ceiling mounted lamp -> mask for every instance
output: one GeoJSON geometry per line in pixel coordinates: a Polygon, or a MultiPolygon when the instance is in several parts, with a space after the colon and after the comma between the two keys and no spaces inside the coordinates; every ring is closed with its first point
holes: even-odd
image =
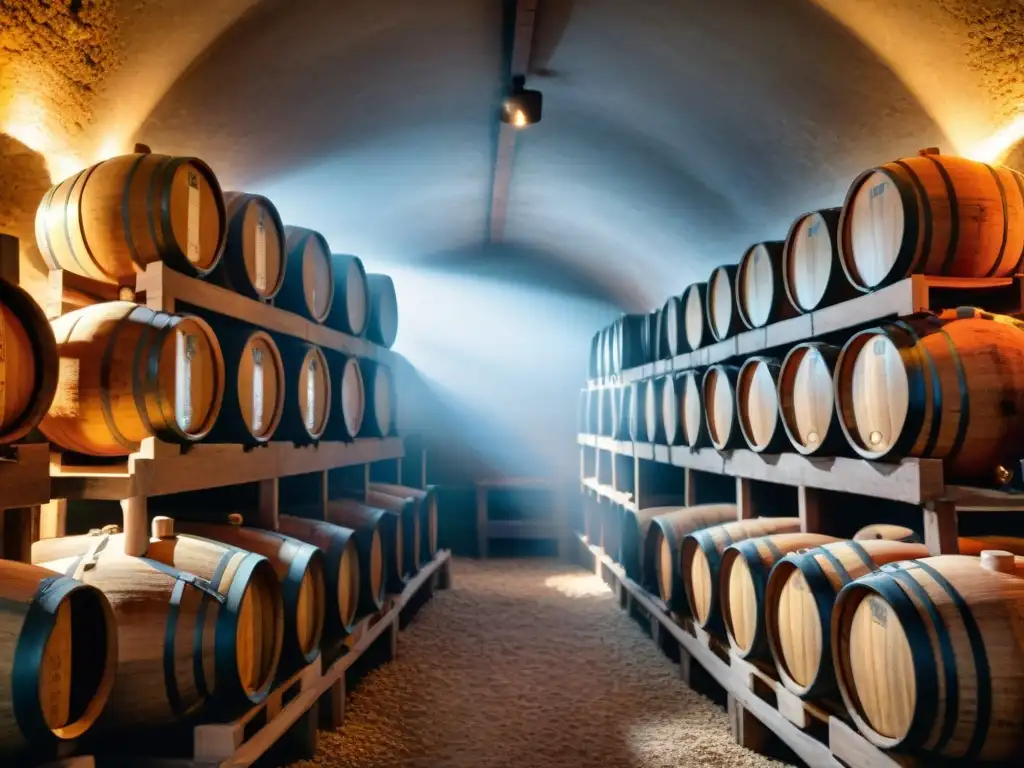
{"type": "Polygon", "coordinates": [[[513,78],[511,91],[502,104],[501,117],[502,122],[509,124],[518,129],[540,122],[542,115],[543,97],[540,91],[524,89],[525,79],[522,75],[513,78]]]}

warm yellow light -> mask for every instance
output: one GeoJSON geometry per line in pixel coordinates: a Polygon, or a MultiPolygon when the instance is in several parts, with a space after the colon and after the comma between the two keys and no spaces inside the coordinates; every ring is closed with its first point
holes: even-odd
{"type": "Polygon", "coordinates": [[[518,128],[526,127],[528,123],[527,117],[524,111],[520,109],[516,109],[513,115],[513,125],[518,128]]]}
{"type": "Polygon", "coordinates": [[[59,181],[79,171],[86,165],[78,154],[71,149],[66,140],[60,140],[56,136],[61,130],[38,97],[27,92],[15,95],[11,100],[6,111],[0,130],[44,157],[53,180],[59,181]]]}
{"type": "Polygon", "coordinates": [[[1008,124],[984,140],[980,142],[969,151],[965,153],[966,157],[977,161],[989,163],[999,162],[1014,145],[1024,137],[1024,111],[1008,124]]]}

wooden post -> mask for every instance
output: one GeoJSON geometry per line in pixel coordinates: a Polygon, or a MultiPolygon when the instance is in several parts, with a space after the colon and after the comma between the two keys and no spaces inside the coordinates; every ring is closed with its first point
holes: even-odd
{"type": "Polygon", "coordinates": [[[276,477],[258,482],[257,490],[257,522],[259,527],[266,530],[275,531],[279,529],[279,481],[276,477]]]}
{"type": "Polygon", "coordinates": [[[753,486],[753,481],[746,478],[736,477],[736,500],[739,520],[751,519],[757,516],[757,505],[754,499],[753,486]]]}
{"type": "Polygon", "coordinates": [[[820,490],[803,486],[798,486],[798,507],[802,533],[824,533],[823,524],[822,497],[820,490]]]}
{"type": "Polygon", "coordinates": [[[321,697],[319,703],[319,729],[331,731],[338,729],[343,725],[345,717],[346,690],[345,685],[345,675],[341,674],[337,681],[333,683],[321,697]]]}
{"type": "Polygon", "coordinates": [[[948,554],[958,554],[958,514],[954,503],[950,502],[930,502],[923,508],[924,522],[924,540],[931,555],[948,554]]]}
{"type": "Polygon", "coordinates": [[[66,535],[67,499],[56,499],[49,502],[41,507],[39,539],[59,538],[66,535]]]}
{"type": "Polygon", "coordinates": [[[696,497],[697,499],[696,488],[697,474],[689,468],[684,468],[684,488],[685,506],[692,506],[696,505],[696,497]]]}
{"type": "Polygon", "coordinates": [[[20,285],[20,265],[19,242],[16,237],[6,234],[0,234],[0,278],[5,280],[15,285],[20,285]]]}
{"type": "Polygon", "coordinates": [[[762,755],[768,747],[772,734],[766,726],[744,706],[742,702],[730,692],[728,696],[728,712],[732,733],[736,743],[762,755]]]}
{"type": "Polygon", "coordinates": [[[147,498],[143,496],[135,496],[121,501],[123,516],[124,545],[125,555],[141,557],[147,553],[150,536],[148,521],[148,507],[147,498]]]}

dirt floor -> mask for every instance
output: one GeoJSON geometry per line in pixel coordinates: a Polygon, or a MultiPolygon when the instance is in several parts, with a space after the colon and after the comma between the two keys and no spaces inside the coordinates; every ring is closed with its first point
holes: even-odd
{"type": "Polygon", "coordinates": [[[345,726],[335,734],[320,733],[320,752],[314,761],[298,763],[293,768],[404,766],[411,768],[478,768],[482,767],[585,768],[778,765],[732,743],[726,713],[679,682],[676,668],[617,604],[606,585],[591,573],[554,560],[457,560],[453,566],[453,590],[436,593],[400,638],[398,660],[372,673],[349,698],[345,726]]]}

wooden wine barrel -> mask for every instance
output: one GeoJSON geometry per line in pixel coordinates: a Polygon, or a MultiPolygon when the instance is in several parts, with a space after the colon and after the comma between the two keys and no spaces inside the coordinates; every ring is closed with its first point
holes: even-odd
{"type": "Polygon", "coordinates": [[[224,359],[217,339],[209,325],[198,317],[166,314],[129,302],[120,301],[94,305],[63,315],[52,322],[60,360],[57,394],[39,428],[50,441],[65,449],[91,455],[124,456],[138,450],[141,440],[152,435],[169,442],[188,443],[202,439],[211,429],[219,414],[225,389],[224,359]]]}
{"type": "Polygon", "coordinates": [[[723,451],[743,447],[745,443],[739,423],[736,401],[739,370],[735,365],[715,364],[706,370],[701,383],[701,393],[705,420],[710,441],[717,451],[723,451]]]}
{"type": "Polygon", "coordinates": [[[613,387],[609,385],[598,388],[598,435],[606,437],[611,437],[616,419],[616,415],[614,409],[615,404],[612,395],[613,387]]]}
{"type": "Polygon", "coordinates": [[[651,363],[659,359],[660,350],[659,341],[659,336],[661,324],[660,314],[660,310],[654,310],[648,314],[643,335],[643,363],[651,363]]]}
{"type": "Polygon", "coordinates": [[[779,241],[757,243],[746,251],[738,264],[735,278],[736,284],[736,305],[742,321],[747,328],[761,328],[770,323],[796,316],[798,312],[785,292],[783,272],[783,243],[779,241]]]}
{"type": "Polygon", "coordinates": [[[75,739],[89,731],[102,714],[114,685],[118,657],[117,632],[110,604],[100,591],[62,573],[19,562],[0,561],[0,593],[4,606],[3,650],[0,654],[0,667],[5,672],[0,678],[0,754],[9,755],[30,750],[52,750],[59,742],[75,739]]]}
{"type": "MultiPolygon", "coordinates": [[[[356,542],[361,565],[376,558],[374,537],[380,540],[380,555],[383,560],[385,591],[393,593],[401,592],[408,576],[404,568],[404,538],[399,514],[385,509],[371,507],[361,502],[350,499],[331,500],[327,503],[326,516],[327,522],[356,530],[356,542]]],[[[366,583],[365,576],[360,583],[366,583]]]]}
{"type": "Polygon", "coordinates": [[[379,526],[368,527],[358,530],[328,522],[287,515],[279,515],[279,532],[321,548],[324,554],[326,566],[326,584],[328,594],[337,595],[335,610],[328,606],[325,636],[331,638],[341,637],[350,632],[357,618],[376,612],[383,606],[386,593],[383,543],[379,526]]]}
{"type": "Polygon", "coordinates": [[[685,587],[687,601],[696,623],[710,632],[720,632],[724,629],[720,607],[720,569],[724,550],[736,542],[752,538],[785,533],[797,533],[800,529],[799,518],[760,518],[741,520],[720,525],[693,532],[686,536],[681,545],[680,571],[685,587]]]}
{"type": "Polygon", "coordinates": [[[335,277],[328,243],[321,233],[305,228],[288,225],[284,227],[286,256],[284,281],[275,301],[276,306],[303,316],[317,323],[324,323],[330,314],[335,297],[335,277]]]}
{"type": "Polygon", "coordinates": [[[889,524],[870,524],[857,531],[853,537],[855,541],[885,540],[909,543],[922,543],[922,539],[914,530],[901,526],[889,524]]]}
{"type": "Polygon", "coordinates": [[[615,385],[613,395],[613,407],[615,418],[612,437],[619,440],[630,440],[630,410],[632,406],[631,400],[634,390],[628,385],[615,385]]]}
{"type": "Polygon", "coordinates": [[[325,322],[329,327],[356,337],[363,337],[368,324],[370,313],[370,297],[366,273],[362,260],[357,256],[345,254],[334,254],[330,256],[335,283],[334,290],[334,300],[329,314],[325,322]]]}
{"type": "Polygon", "coordinates": [[[708,318],[707,308],[707,283],[695,283],[687,287],[681,297],[683,316],[685,343],[688,351],[694,351],[708,344],[713,338],[708,318]]]}
{"type": "Polygon", "coordinates": [[[947,479],[991,481],[1000,466],[1009,466],[1020,455],[1019,436],[1024,433],[1024,357],[1018,353],[1024,342],[1024,323],[965,308],[931,316],[909,318],[857,333],[845,345],[836,364],[835,392],[842,428],[853,449],[864,458],[895,459],[908,456],[943,459],[947,479]]]}
{"type": "Polygon", "coordinates": [[[1024,180],[1020,174],[1008,168],[973,161],[960,157],[939,155],[936,149],[868,170],[856,177],[847,194],[839,224],[841,265],[851,284],[865,292],[887,285],[914,273],[960,277],[998,277],[1014,274],[1024,252],[1024,180]]]}
{"type": "Polygon", "coordinates": [[[616,362],[620,371],[642,365],[645,361],[644,352],[646,345],[645,337],[647,330],[647,314],[624,314],[618,319],[616,326],[617,348],[618,352],[616,362]]]}
{"type": "Polygon", "coordinates": [[[227,231],[224,199],[218,180],[208,165],[196,158],[148,154],[118,156],[91,166],[51,188],[42,199],[36,215],[35,231],[38,248],[51,270],[63,269],[104,283],[134,285],[135,274],[143,272],[148,264],[160,261],[185,274],[204,277],[215,268],[224,251],[227,231]]]}
{"type": "MultiPolygon", "coordinates": [[[[363,432],[367,422],[366,415],[366,392],[362,366],[357,358],[334,350],[322,349],[331,381],[331,394],[330,417],[323,439],[350,442],[358,435],[363,432]]],[[[385,394],[382,404],[386,409],[388,400],[385,394]]]]}
{"type": "Polygon", "coordinates": [[[366,337],[370,341],[388,348],[392,347],[397,337],[398,329],[398,308],[397,297],[391,277],[381,274],[367,274],[367,282],[370,299],[370,306],[366,337]]]}
{"type": "Polygon", "coordinates": [[[588,379],[591,380],[598,378],[599,375],[598,370],[599,366],[598,359],[600,336],[600,332],[596,332],[591,340],[590,349],[588,360],[588,379]]]}
{"type": "Polygon", "coordinates": [[[841,208],[831,208],[806,213],[798,217],[791,226],[783,250],[782,269],[784,289],[792,305],[800,312],[805,313],[840,302],[857,294],[840,265],[838,228],[841,208]]]}
{"type": "Polygon", "coordinates": [[[268,442],[273,436],[283,416],[286,384],[284,363],[279,349],[272,336],[266,332],[211,312],[209,319],[219,341],[226,371],[234,380],[226,382],[221,409],[216,421],[204,439],[205,442],[256,445],[268,442]]]}
{"type": "Polygon", "coordinates": [[[836,691],[830,643],[832,608],[838,591],[853,579],[876,570],[886,563],[929,556],[924,544],[882,539],[857,541],[841,541],[792,553],[780,560],[771,573],[764,593],[765,631],[781,680],[790,691],[802,697],[818,699],[832,696],[836,691]]]}
{"type": "Polygon", "coordinates": [[[783,359],[778,376],[778,402],[780,418],[790,443],[799,454],[823,456],[847,455],[851,452],[841,426],[839,416],[834,405],[833,384],[833,373],[840,351],[838,347],[820,342],[808,342],[794,346],[783,359]]]}
{"type": "Polygon", "coordinates": [[[597,436],[600,432],[600,398],[601,394],[599,388],[596,387],[587,389],[586,422],[587,426],[586,433],[597,436]]]}
{"type": "Polygon", "coordinates": [[[685,437],[681,415],[683,396],[685,388],[685,376],[670,374],[665,377],[662,389],[661,419],[666,445],[681,445],[685,443],[685,437]]]}
{"type": "Polygon", "coordinates": [[[275,572],[266,558],[202,539],[186,537],[151,542],[145,559],[124,555],[124,534],[73,536],[42,540],[32,545],[32,561],[63,573],[76,573],[78,579],[102,591],[110,602],[117,627],[118,665],[113,689],[98,726],[104,730],[168,725],[204,711],[223,719],[240,715],[265,699],[274,680],[281,652],[284,623],[280,589],[275,572]]]}
{"type": "Polygon", "coordinates": [[[663,393],[668,377],[664,376],[659,376],[649,380],[645,389],[644,418],[646,427],[645,431],[649,442],[660,444],[666,444],[666,435],[665,426],[662,420],[663,410],[663,393]]]}
{"type": "Polygon", "coordinates": [[[438,551],[438,523],[437,486],[429,485],[422,489],[399,484],[372,482],[369,486],[370,490],[401,498],[412,498],[417,501],[418,506],[421,536],[420,551],[421,562],[430,562],[438,551]]]}
{"type": "Polygon", "coordinates": [[[607,500],[601,507],[601,513],[602,519],[601,524],[602,534],[601,545],[607,555],[620,565],[623,561],[623,530],[627,513],[624,506],[614,500],[607,500]]]}
{"type": "Polygon", "coordinates": [[[669,296],[662,308],[662,325],[665,345],[667,350],[666,357],[671,358],[689,351],[686,339],[685,314],[683,300],[683,296],[669,296]]]}
{"type": "Polygon", "coordinates": [[[706,313],[708,326],[714,339],[721,342],[743,330],[743,324],[740,317],[736,300],[736,285],[737,265],[724,265],[716,268],[708,279],[706,293],[706,313]]]}
{"type": "Polygon", "coordinates": [[[411,577],[417,573],[422,563],[421,556],[422,551],[420,517],[415,500],[410,498],[401,498],[378,492],[367,491],[367,503],[372,506],[392,511],[399,515],[402,534],[403,545],[402,549],[404,560],[402,565],[403,573],[411,577]]]}
{"type": "Polygon", "coordinates": [[[788,448],[790,443],[780,417],[777,384],[780,373],[779,360],[761,356],[748,358],[739,371],[736,392],[736,408],[741,434],[751,450],[760,453],[777,454],[788,448]]]}
{"type": "Polygon", "coordinates": [[[727,635],[734,652],[742,659],[770,659],[771,655],[765,631],[765,616],[769,604],[766,599],[766,587],[772,567],[789,553],[838,541],[835,537],[820,534],[796,532],[778,534],[744,540],[727,548],[722,555],[720,570],[720,608],[727,635]]]}
{"type": "Polygon", "coordinates": [[[1024,618],[1024,577],[982,568],[983,558],[951,555],[890,564],[845,586],[834,603],[831,644],[839,688],[851,716],[864,737],[876,746],[924,751],[935,757],[963,759],[968,765],[987,760],[1019,760],[1024,716],[1024,642],[1019,629],[1024,618]]]}
{"type": "Polygon", "coordinates": [[[694,531],[737,520],[738,512],[735,504],[705,504],[686,507],[664,507],[650,519],[645,538],[642,561],[643,583],[650,590],[656,590],[672,611],[684,615],[691,615],[683,575],[680,569],[682,544],[685,537],[694,531]]]}
{"type": "Polygon", "coordinates": [[[613,321],[608,330],[608,349],[609,373],[613,375],[618,374],[621,370],[619,362],[620,358],[619,337],[617,330],[617,321],[613,321]]]}
{"type": "Polygon", "coordinates": [[[54,334],[43,312],[28,293],[14,284],[0,278],[0,444],[10,443],[21,439],[37,426],[51,405],[57,388],[59,360],[54,334]]]}
{"type": "Polygon", "coordinates": [[[679,414],[681,422],[683,444],[695,449],[710,447],[712,444],[704,412],[702,384],[706,368],[698,368],[685,371],[681,374],[683,381],[682,385],[681,406],[679,414]]]}
{"type": "Polygon", "coordinates": [[[320,440],[327,430],[330,420],[333,387],[330,368],[323,350],[318,346],[300,341],[291,337],[275,335],[281,353],[286,379],[285,398],[281,421],[273,437],[274,440],[291,442],[297,445],[311,444],[320,440]]]}
{"type": "Polygon", "coordinates": [[[631,391],[628,399],[629,409],[627,417],[629,422],[629,435],[631,440],[641,442],[648,442],[645,407],[646,399],[647,380],[634,381],[627,385],[631,391]]]}
{"type": "Polygon", "coordinates": [[[271,201],[261,195],[239,192],[224,192],[227,217],[227,236],[223,257],[209,276],[210,281],[254,300],[267,300],[276,296],[284,282],[286,267],[286,258],[284,225],[276,208],[271,201]]]}
{"type": "MultiPolygon", "coordinates": [[[[229,545],[242,551],[249,551],[265,557],[273,568],[280,583],[284,621],[282,651],[277,678],[283,679],[315,660],[320,653],[326,619],[329,609],[335,618],[342,603],[342,591],[348,597],[353,590],[348,580],[355,577],[354,589],[358,590],[358,571],[355,563],[341,577],[337,570],[328,576],[324,553],[315,546],[281,533],[235,524],[212,524],[177,520],[175,527],[181,532],[229,545]],[[335,588],[332,593],[326,587],[331,581],[335,588]]],[[[355,602],[351,599],[345,617],[351,623],[354,618],[355,602]]]]}
{"type": "Polygon", "coordinates": [[[394,379],[390,367],[364,358],[360,364],[365,397],[365,414],[362,421],[362,428],[359,432],[359,436],[378,437],[386,437],[396,434],[396,394],[394,386],[394,379]]]}

